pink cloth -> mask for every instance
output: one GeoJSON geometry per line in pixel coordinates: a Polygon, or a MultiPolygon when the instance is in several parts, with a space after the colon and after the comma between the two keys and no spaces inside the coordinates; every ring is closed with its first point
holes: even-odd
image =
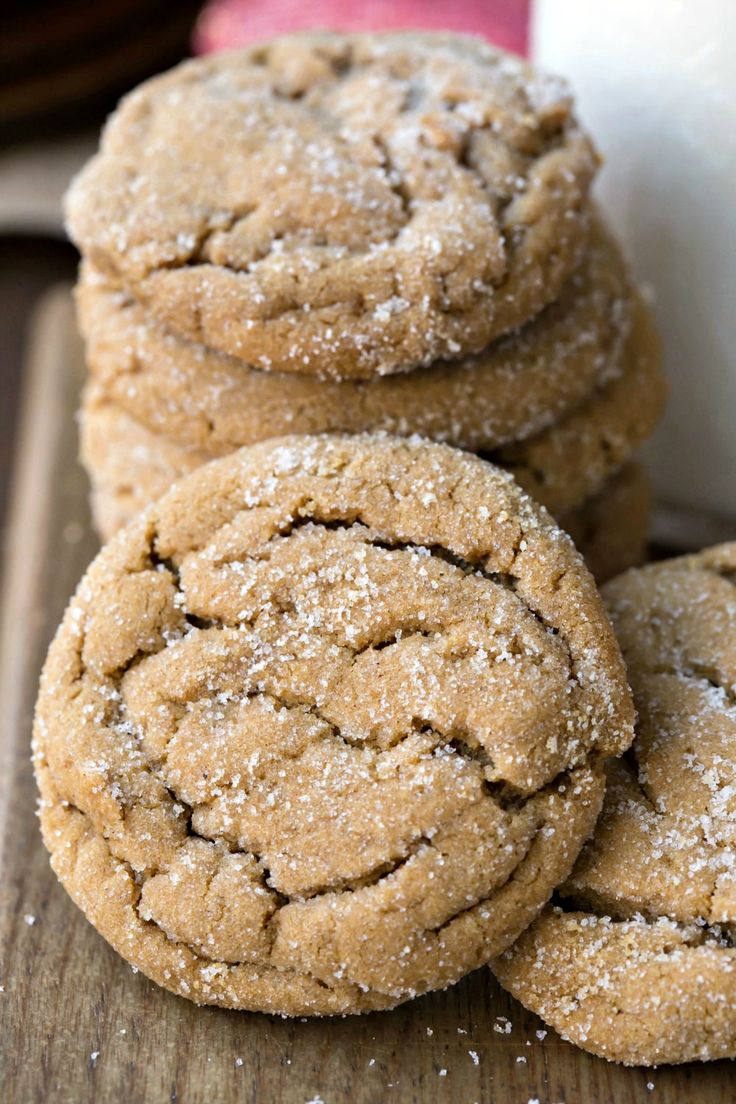
{"type": "Polygon", "coordinates": [[[482,35],[501,47],[523,54],[527,53],[529,0],[351,0],[317,0],[311,3],[306,0],[210,0],[201,13],[195,28],[193,43],[196,53],[206,53],[231,48],[291,30],[320,27],[342,30],[377,30],[415,27],[469,32],[482,35]]]}

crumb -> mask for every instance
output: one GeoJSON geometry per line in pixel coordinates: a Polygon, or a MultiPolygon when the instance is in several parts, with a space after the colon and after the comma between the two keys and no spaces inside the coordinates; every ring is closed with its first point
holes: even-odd
{"type": "Polygon", "coordinates": [[[29,927],[34,925],[36,922],[36,917],[32,914],[28,913],[23,916],[24,921],[29,927]]]}
{"type": "Polygon", "coordinates": [[[428,1027],[426,1029],[426,1033],[428,1037],[432,1037],[434,1033],[432,1028],[428,1027]]]}
{"type": "Polygon", "coordinates": [[[548,1033],[546,1030],[541,1029],[535,1032],[537,1038],[541,1041],[545,1039],[548,1033]]]}
{"type": "Polygon", "coordinates": [[[526,1064],[527,1060],[526,1056],[521,1055],[523,1056],[517,1056],[515,1061],[519,1064],[526,1064]]]}
{"type": "Polygon", "coordinates": [[[98,1051],[92,1051],[89,1056],[90,1063],[94,1066],[97,1062],[100,1052],[98,1051]]]}
{"type": "Polygon", "coordinates": [[[480,1062],[479,1056],[476,1051],[471,1049],[468,1052],[475,1066],[479,1066],[480,1062]]]}
{"type": "Polygon", "coordinates": [[[442,1067],[439,1071],[439,1076],[442,1077],[446,1077],[447,1075],[447,1069],[442,1067]]]}
{"type": "Polygon", "coordinates": [[[242,1067],[243,1065],[243,1059],[240,1057],[236,1057],[234,1061],[235,1066],[238,1067],[242,1067]]]}

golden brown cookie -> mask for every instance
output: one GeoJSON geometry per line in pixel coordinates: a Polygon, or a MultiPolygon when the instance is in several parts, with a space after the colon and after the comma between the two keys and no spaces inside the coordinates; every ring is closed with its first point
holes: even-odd
{"type": "Polygon", "coordinates": [[[560,297],[518,332],[498,340],[480,354],[409,373],[369,381],[316,379],[249,369],[243,362],[177,338],[153,321],[131,295],[113,290],[89,264],[83,265],[77,292],[78,313],[89,368],[106,395],[148,428],[186,446],[218,454],[285,432],[365,431],[412,432],[474,450],[489,449],[534,434],[574,407],[597,385],[621,371],[632,315],[632,293],[626,268],[617,246],[599,222],[583,263],[566,283],[560,297]]]}
{"type": "Polygon", "coordinates": [[[556,298],[581,256],[588,230],[588,190],[598,159],[572,114],[570,95],[562,82],[539,74],[519,59],[472,37],[412,32],[369,35],[318,33],[289,36],[236,52],[189,62],[141,86],[124,100],[105,128],[100,152],[74,181],[67,200],[68,232],[97,268],[117,280],[174,332],[264,369],[341,377],[373,377],[479,351],[495,337],[518,327],[556,298]]]}
{"type": "Polygon", "coordinates": [[[648,480],[641,466],[631,462],[608,480],[597,494],[588,499],[577,509],[562,515],[557,519],[560,526],[570,535],[599,585],[626,570],[645,562],[646,556],[652,496],[648,480]]]}
{"type": "MultiPolygon", "coordinates": [[[[607,480],[623,466],[656,425],[664,400],[664,383],[659,364],[659,352],[649,317],[639,300],[634,309],[632,331],[625,350],[621,376],[608,381],[560,421],[525,441],[500,449],[486,457],[512,470],[519,484],[558,517],[580,508],[586,500],[599,493],[607,480]]],[[[81,417],[81,456],[92,483],[95,520],[102,535],[108,536],[150,500],[160,495],[173,481],[213,458],[206,450],[187,448],[149,430],[108,397],[96,379],[84,395],[81,417]]]]}
{"type": "Polygon", "coordinates": [[[595,834],[560,893],[560,908],[551,908],[493,967],[500,981],[525,1004],[577,1045],[614,1061],[645,1065],[736,1057],[736,621],[736,544],[628,572],[603,589],[625,657],[639,718],[631,755],[611,765],[605,805],[595,834]]]}
{"type": "Polygon", "coordinates": [[[451,983],[507,946],[535,915],[571,866],[597,815],[602,794],[601,757],[623,751],[633,735],[633,711],[621,656],[596,588],[571,542],[505,473],[468,454],[423,441],[364,437],[279,438],[244,450],[194,472],[125,529],[95,558],[67,612],[44,667],[35,723],[35,764],[42,796],[41,825],[55,870],[75,901],[121,954],[161,984],[196,1001],[297,1015],[366,1011],[451,983]]]}

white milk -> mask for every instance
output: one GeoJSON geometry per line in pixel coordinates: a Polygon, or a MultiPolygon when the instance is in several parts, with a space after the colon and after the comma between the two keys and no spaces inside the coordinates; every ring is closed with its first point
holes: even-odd
{"type": "Polygon", "coordinates": [[[676,505],[720,512],[736,519],[736,0],[535,0],[531,52],[541,66],[569,77],[578,100],[580,117],[592,133],[605,157],[597,193],[633,262],[637,275],[653,290],[655,315],[664,340],[665,364],[672,388],[665,422],[647,452],[659,499],[676,505]]]}

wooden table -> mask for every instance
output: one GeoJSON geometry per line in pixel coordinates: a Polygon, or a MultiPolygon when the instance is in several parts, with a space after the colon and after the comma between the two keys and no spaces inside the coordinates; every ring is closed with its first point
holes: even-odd
{"type": "Polygon", "coordinates": [[[68,289],[47,296],[36,315],[14,483],[3,607],[1,700],[3,729],[0,770],[0,1100],[9,1104],[109,1104],[224,1104],[242,1100],[258,1104],[393,1104],[474,1104],[690,1104],[732,1104],[736,1098],[736,1064],[722,1063],[647,1071],[621,1068],[591,1057],[565,1043],[539,1021],[500,991],[488,971],[480,970],[449,991],[428,996],[389,1013],[339,1020],[289,1022],[266,1016],[195,1007],[135,974],[101,939],[72,904],[51,873],[34,818],[35,792],[29,760],[29,737],[38,670],[69,595],[97,546],[89,528],[86,480],[76,461],[75,409],[81,373],[79,347],[71,328],[68,289]]]}

